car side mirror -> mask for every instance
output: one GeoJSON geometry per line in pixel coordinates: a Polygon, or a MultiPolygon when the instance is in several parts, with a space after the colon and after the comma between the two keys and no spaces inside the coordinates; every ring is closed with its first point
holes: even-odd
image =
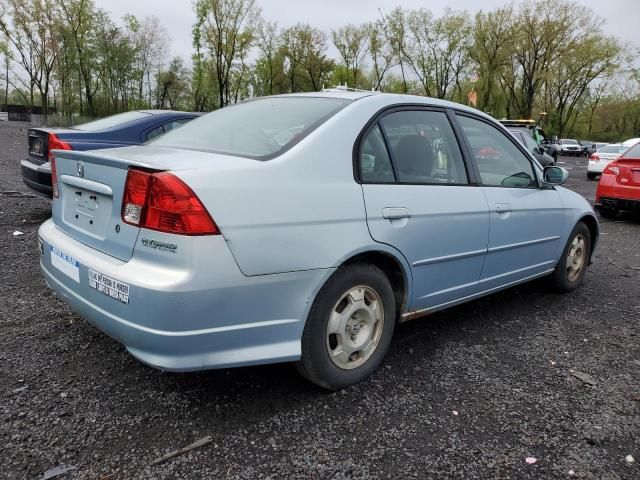
{"type": "Polygon", "coordinates": [[[561,167],[553,166],[545,166],[543,172],[543,181],[548,184],[553,185],[562,185],[568,180],[569,176],[569,172],[565,169],[561,167]]]}
{"type": "Polygon", "coordinates": [[[537,152],[540,154],[544,154],[545,152],[545,151],[544,147],[540,146],[537,147],[537,152]]]}

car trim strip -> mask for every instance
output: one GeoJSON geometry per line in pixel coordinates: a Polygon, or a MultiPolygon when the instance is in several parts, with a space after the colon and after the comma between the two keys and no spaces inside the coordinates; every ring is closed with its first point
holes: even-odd
{"type": "Polygon", "coordinates": [[[487,249],[482,249],[462,253],[430,258],[416,261],[411,265],[415,267],[434,264],[452,260],[455,260],[467,258],[484,254],[487,252],[487,249]]]}
{"type": "Polygon", "coordinates": [[[528,241],[520,242],[488,248],[488,253],[493,253],[532,245],[554,241],[560,239],[560,236],[552,236],[528,241]]]}

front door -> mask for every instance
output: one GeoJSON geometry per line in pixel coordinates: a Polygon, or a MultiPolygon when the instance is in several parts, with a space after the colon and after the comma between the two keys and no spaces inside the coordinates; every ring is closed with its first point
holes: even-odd
{"type": "Polygon", "coordinates": [[[556,189],[540,186],[538,170],[533,164],[533,160],[521,150],[510,136],[484,120],[470,116],[458,115],[458,120],[463,130],[479,172],[483,192],[490,209],[490,232],[487,256],[480,280],[479,291],[486,291],[553,271],[562,248],[561,237],[563,222],[563,205],[556,189]]]}
{"type": "Polygon", "coordinates": [[[391,111],[380,118],[363,138],[359,152],[359,174],[362,185],[370,234],[376,241],[395,246],[404,256],[412,267],[413,287],[409,310],[413,311],[443,305],[476,293],[486,253],[489,228],[489,213],[487,203],[481,188],[469,184],[469,176],[451,125],[444,111],[421,109],[391,111]]]}

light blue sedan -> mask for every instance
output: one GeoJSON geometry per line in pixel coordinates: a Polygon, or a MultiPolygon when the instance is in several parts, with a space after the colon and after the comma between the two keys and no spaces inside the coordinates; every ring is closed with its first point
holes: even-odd
{"type": "Polygon", "coordinates": [[[42,273],[50,287],[88,321],[123,344],[141,362],[163,370],[186,371],[278,362],[295,362],[303,376],[327,389],[343,388],[368,378],[382,362],[396,323],[440,310],[543,276],[557,291],[570,292],[581,284],[597,243],[599,226],[591,206],[583,197],[559,186],[568,176],[559,166],[542,169],[528,151],[491,117],[461,105],[428,98],[335,90],[318,93],[277,96],[249,101],[208,114],[143,146],[87,152],[55,151],[53,217],[39,228],[42,273]]]}

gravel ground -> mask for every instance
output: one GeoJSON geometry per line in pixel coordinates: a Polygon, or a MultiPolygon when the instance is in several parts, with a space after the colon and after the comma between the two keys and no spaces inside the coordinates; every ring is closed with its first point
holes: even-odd
{"type": "MultiPolygon", "coordinates": [[[[636,219],[603,220],[601,242],[584,286],[569,296],[547,293],[544,280],[522,286],[400,326],[382,368],[366,383],[338,393],[326,393],[303,381],[289,364],[189,374],[167,374],[147,368],[128,355],[124,348],[82,320],[46,289],[39,271],[36,230],[49,215],[50,202],[30,195],[19,176],[19,162],[26,146],[26,126],[0,124],[0,270],[4,290],[0,300],[0,478],[41,478],[46,470],[63,464],[77,467],[63,478],[433,478],[640,478],[640,350],[639,346],[640,300],[640,222],[636,219]],[[160,455],[185,446],[210,434],[212,443],[159,465],[149,465],[160,455]],[[593,386],[571,375],[572,370],[590,375],[593,386]],[[637,461],[628,465],[625,456],[632,455],[637,461]],[[526,464],[526,457],[536,457],[536,464],[526,464]]],[[[562,159],[561,163],[573,173],[568,186],[593,200],[596,183],[586,181],[585,159],[562,159]]]]}

